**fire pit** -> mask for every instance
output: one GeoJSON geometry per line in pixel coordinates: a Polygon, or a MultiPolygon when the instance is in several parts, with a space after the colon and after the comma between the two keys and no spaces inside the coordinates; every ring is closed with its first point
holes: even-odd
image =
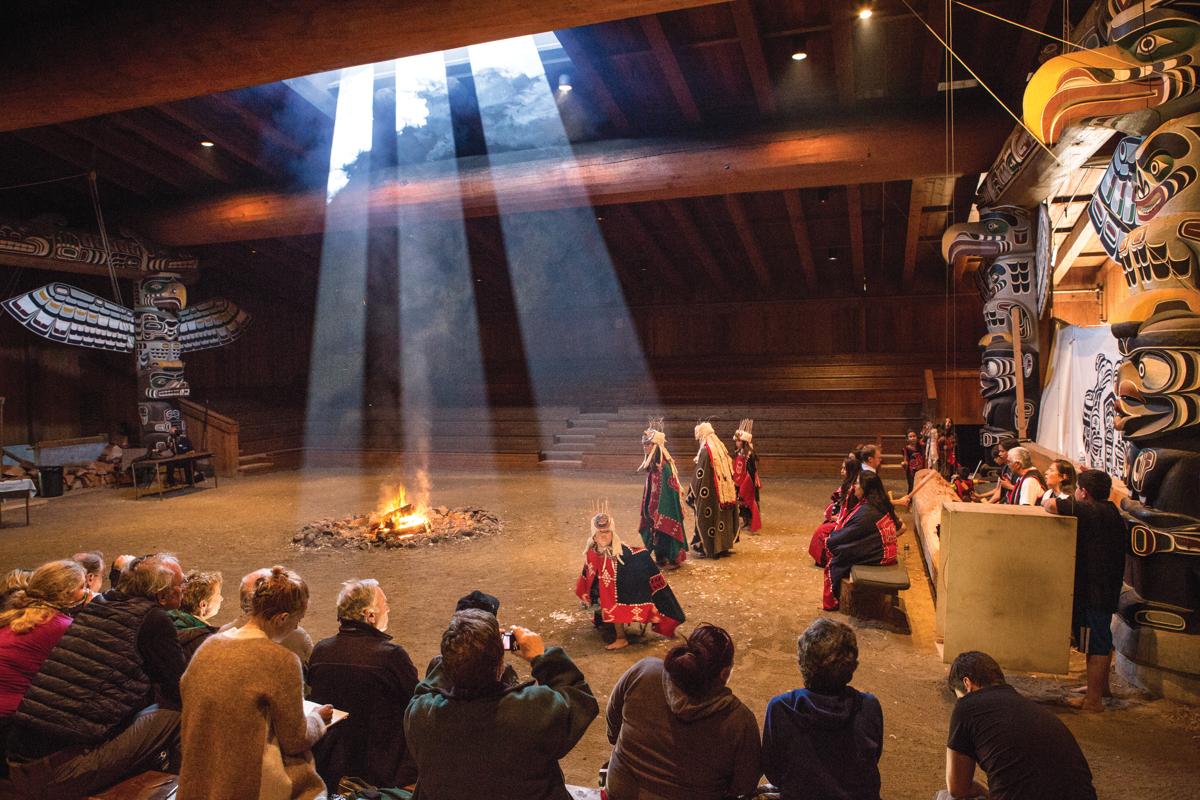
{"type": "Polygon", "coordinates": [[[365,550],[384,548],[411,548],[453,539],[492,535],[502,532],[503,525],[496,516],[481,508],[468,506],[451,509],[444,506],[424,509],[422,503],[407,503],[402,486],[386,504],[386,510],[334,519],[329,517],[303,525],[293,536],[293,545],[306,549],[346,548],[365,550]]]}

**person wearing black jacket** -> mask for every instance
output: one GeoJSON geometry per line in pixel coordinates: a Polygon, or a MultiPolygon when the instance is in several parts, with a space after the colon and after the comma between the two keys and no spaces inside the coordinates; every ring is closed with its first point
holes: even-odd
{"type": "Polygon", "coordinates": [[[146,557],[123,573],[119,585],[105,603],[91,603],[81,610],[34,678],[14,716],[8,742],[8,760],[12,781],[20,797],[60,800],[85,796],[110,786],[130,774],[161,766],[160,755],[178,741],[180,697],[178,684],[186,663],[168,610],[179,606],[184,575],[177,560],[167,555],[146,557]]]}
{"type": "Polygon", "coordinates": [[[805,687],[774,697],[767,706],[762,743],[762,765],[767,779],[781,790],[781,800],[809,798],[824,800],[879,800],[881,781],[878,766],[883,746],[883,714],[879,700],[872,694],[859,691],[848,685],[859,663],[856,636],[848,625],[819,616],[800,637],[797,644],[799,666],[805,687]]]}
{"type": "Polygon", "coordinates": [[[886,565],[895,564],[897,559],[897,532],[900,526],[892,504],[878,475],[871,470],[860,473],[853,492],[861,501],[825,542],[829,555],[826,565],[822,607],[829,612],[840,607],[840,585],[855,564],[886,565]]]}
{"type": "Polygon", "coordinates": [[[313,749],[318,772],[332,794],[342,776],[356,776],[376,786],[411,786],[416,780],[415,764],[405,758],[404,714],[418,681],[417,671],[406,650],[385,633],[389,623],[389,608],[386,596],[375,579],[345,581],[337,599],[338,633],[316,643],[310,660],[308,676],[312,700],[350,713],[347,719],[331,727],[313,749]]]}

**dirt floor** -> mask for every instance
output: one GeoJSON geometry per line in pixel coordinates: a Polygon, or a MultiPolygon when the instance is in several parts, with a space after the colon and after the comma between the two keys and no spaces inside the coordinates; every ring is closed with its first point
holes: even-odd
{"type": "MultiPolygon", "coordinates": [[[[478,505],[498,513],[506,524],[503,535],[409,550],[299,552],[290,542],[298,525],[321,516],[338,516],[375,509],[386,471],[278,472],[223,482],[220,488],[134,502],[126,490],[91,491],[34,508],[31,527],[10,527],[24,515],[7,516],[0,540],[0,569],[33,565],[83,549],[100,548],[107,554],[173,550],[188,568],[217,569],[226,576],[224,622],[236,615],[236,581],[251,568],[283,562],[299,571],[311,586],[312,602],[304,625],[316,640],[335,632],[334,601],[340,582],[351,577],[378,577],[391,601],[391,634],[407,648],[420,669],[437,651],[440,636],[458,597],[477,587],[500,597],[502,623],[521,624],[540,632],[549,644],[562,645],[584,672],[602,705],[620,673],[640,657],[664,654],[670,645],[659,637],[615,653],[606,652],[573,595],[593,498],[608,498],[620,534],[635,542],[642,479],[633,473],[529,472],[441,472],[433,475],[432,505],[478,505]]],[[[693,560],[667,576],[688,617],[684,632],[700,621],[727,627],[738,646],[731,688],[761,718],[770,697],[801,684],[795,658],[795,638],[819,612],[821,576],[805,552],[831,486],[829,480],[777,479],[766,481],[763,535],[743,538],[733,557],[717,561],[693,560]]],[[[943,785],[945,737],[953,700],[933,637],[933,605],[913,536],[902,535],[914,586],[904,596],[912,634],[843,618],[857,627],[861,663],[853,684],[880,697],[884,710],[886,739],[881,766],[884,798],[926,798],[943,785]]],[[[1010,675],[1013,684],[1051,705],[1077,737],[1092,768],[1100,798],[1194,798],[1200,781],[1200,714],[1197,709],[1151,700],[1114,678],[1118,698],[1108,713],[1084,716],[1056,705],[1063,688],[1081,683],[1082,658],[1075,655],[1070,678],[1010,675]]],[[[591,786],[609,750],[601,718],[562,764],[569,782],[591,786]]]]}

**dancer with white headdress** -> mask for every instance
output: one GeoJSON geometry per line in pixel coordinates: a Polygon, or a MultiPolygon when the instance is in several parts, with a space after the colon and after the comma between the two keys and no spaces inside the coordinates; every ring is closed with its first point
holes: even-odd
{"type": "Polygon", "coordinates": [[[662,418],[650,422],[641,439],[645,454],[638,471],[646,471],[646,481],[642,499],[639,532],[645,545],[660,568],[677,568],[687,558],[687,546],[681,497],[681,488],[675,463],[667,448],[662,418]]]}
{"type": "Polygon", "coordinates": [[[738,496],[738,512],[742,529],[748,530],[752,534],[757,534],[762,527],[760,511],[760,498],[761,482],[759,474],[757,457],[753,444],[753,419],[742,419],[734,435],[735,450],[733,457],[732,473],[738,496]]]}
{"type": "Polygon", "coordinates": [[[590,533],[584,555],[585,561],[574,592],[585,608],[595,607],[593,623],[600,630],[609,650],[621,649],[629,645],[625,625],[639,625],[644,629],[647,625],[664,637],[673,638],[676,627],[685,620],[684,614],[666,580],[645,548],[625,545],[619,538],[606,504],[599,505],[591,520],[590,533]]]}
{"type": "Polygon", "coordinates": [[[737,536],[737,489],[733,479],[732,460],[727,449],[709,422],[702,422],[695,427],[694,434],[700,444],[695,460],[695,472],[688,494],[688,502],[695,510],[695,528],[692,547],[706,557],[716,558],[730,553],[737,536]]]}

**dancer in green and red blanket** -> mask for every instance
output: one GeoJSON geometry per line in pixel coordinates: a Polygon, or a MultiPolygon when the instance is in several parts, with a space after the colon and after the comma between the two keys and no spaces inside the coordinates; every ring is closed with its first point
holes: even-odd
{"type": "Polygon", "coordinates": [[[757,456],[752,441],[753,419],[743,419],[734,435],[735,450],[733,458],[732,473],[738,496],[738,512],[742,528],[755,535],[761,529],[760,500],[761,481],[759,476],[757,456]]]}
{"type": "Polygon", "coordinates": [[[654,563],[648,551],[640,547],[632,548],[622,543],[606,510],[593,515],[587,548],[584,552],[585,562],[574,592],[586,608],[596,606],[594,625],[599,628],[609,650],[624,648],[629,644],[625,630],[625,625],[650,625],[656,633],[672,639],[676,627],[685,620],[685,616],[665,578],[654,563]]]}
{"type": "Polygon", "coordinates": [[[662,420],[651,421],[641,440],[646,455],[638,470],[646,472],[646,482],[642,499],[639,532],[646,549],[650,551],[659,567],[676,568],[688,557],[681,498],[681,492],[676,465],[666,446],[662,420]]]}

